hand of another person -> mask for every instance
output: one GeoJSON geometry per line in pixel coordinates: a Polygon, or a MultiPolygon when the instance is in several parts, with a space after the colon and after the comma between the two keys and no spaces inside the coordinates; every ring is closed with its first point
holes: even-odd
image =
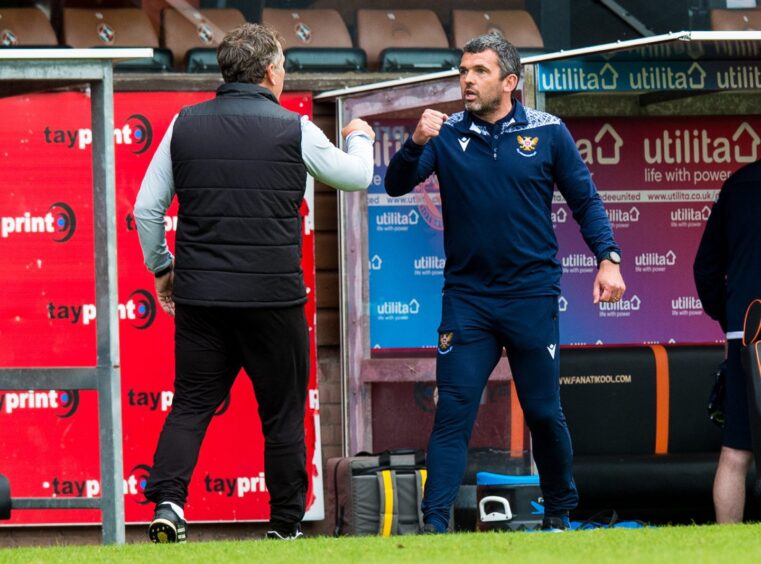
{"type": "Polygon", "coordinates": [[[342,129],[341,134],[344,139],[345,139],[352,133],[356,131],[360,131],[369,135],[373,143],[375,140],[375,133],[372,127],[365,121],[358,118],[353,119],[342,129]]]}
{"type": "Polygon", "coordinates": [[[620,300],[624,294],[626,287],[620,271],[620,266],[604,259],[600,264],[598,272],[595,278],[593,289],[593,303],[604,302],[616,302],[620,300]]]}
{"type": "Polygon", "coordinates": [[[173,292],[174,270],[172,269],[171,271],[155,279],[155,285],[158,301],[163,311],[172,316],[173,318],[175,315],[175,304],[172,296],[173,292]]]}
{"type": "Polygon", "coordinates": [[[412,140],[418,145],[424,145],[432,138],[438,136],[441,128],[448,118],[446,114],[433,109],[425,109],[412,135],[412,140]]]}

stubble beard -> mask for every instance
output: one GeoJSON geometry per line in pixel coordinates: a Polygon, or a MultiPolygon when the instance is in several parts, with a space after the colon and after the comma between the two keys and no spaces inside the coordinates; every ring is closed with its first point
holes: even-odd
{"type": "Polygon", "coordinates": [[[487,116],[491,114],[499,108],[501,103],[501,96],[496,96],[486,100],[479,98],[472,102],[464,101],[465,109],[478,117],[487,116]]]}

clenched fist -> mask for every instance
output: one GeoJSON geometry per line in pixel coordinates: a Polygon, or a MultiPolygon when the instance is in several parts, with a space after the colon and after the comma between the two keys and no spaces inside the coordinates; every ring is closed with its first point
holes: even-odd
{"type": "Polygon", "coordinates": [[[432,138],[438,136],[441,128],[449,117],[443,113],[429,108],[425,109],[412,135],[412,140],[418,145],[424,145],[432,138]]]}
{"type": "Polygon", "coordinates": [[[352,133],[356,131],[360,131],[368,134],[373,142],[375,141],[375,133],[372,127],[365,121],[358,118],[353,119],[342,129],[341,134],[344,139],[345,139],[352,133]]]}

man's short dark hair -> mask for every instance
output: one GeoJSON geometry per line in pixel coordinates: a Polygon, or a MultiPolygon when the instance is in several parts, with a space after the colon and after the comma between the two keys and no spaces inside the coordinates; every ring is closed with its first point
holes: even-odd
{"type": "Polygon", "coordinates": [[[246,23],[232,30],[225,35],[217,49],[217,57],[223,78],[226,83],[235,82],[258,84],[262,82],[265,76],[268,64],[278,64],[278,56],[284,40],[275,29],[265,25],[246,23]]]}
{"type": "Polygon", "coordinates": [[[501,71],[501,80],[510,74],[515,74],[520,80],[521,70],[520,56],[516,48],[498,32],[491,32],[491,33],[473,38],[467,42],[463,49],[463,53],[480,53],[489,49],[493,50],[497,55],[498,61],[501,71]]]}

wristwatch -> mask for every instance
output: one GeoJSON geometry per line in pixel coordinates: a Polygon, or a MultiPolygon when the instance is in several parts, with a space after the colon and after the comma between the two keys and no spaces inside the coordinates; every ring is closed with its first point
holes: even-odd
{"type": "Polygon", "coordinates": [[[155,272],[154,273],[155,278],[159,278],[169,273],[173,270],[173,264],[171,261],[167,266],[155,272]]]}
{"type": "Polygon", "coordinates": [[[621,261],[621,257],[619,253],[615,250],[608,250],[601,255],[598,260],[598,268],[602,261],[607,260],[613,263],[613,264],[620,265],[621,261]]]}

